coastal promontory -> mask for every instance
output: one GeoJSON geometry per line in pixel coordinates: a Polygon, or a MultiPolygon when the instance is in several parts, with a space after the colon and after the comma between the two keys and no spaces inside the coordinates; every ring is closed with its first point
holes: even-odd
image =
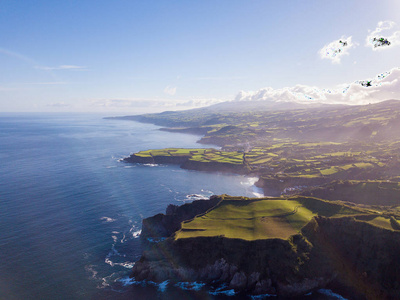
{"type": "Polygon", "coordinates": [[[200,281],[209,284],[223,284],[239,293],[256,294],[269,294],[287,297],[300,296],[320,288],[329,287],[338,288],[362,299],[366,294],[368,299],[394,299],[400,290],[400,263],[397,250],[400,246],[400,234],[397,221],[400,216],[366,207],[361,208],[341,201],[327,201],[310,197],[298,196],[286,198],[250,198],[222,195],[180,206],[169,206],[166,213],[144,219],[142,237],[148,245],[141,258],[134,266],[131,275],[137,280],[184,282],[200,281]]]}

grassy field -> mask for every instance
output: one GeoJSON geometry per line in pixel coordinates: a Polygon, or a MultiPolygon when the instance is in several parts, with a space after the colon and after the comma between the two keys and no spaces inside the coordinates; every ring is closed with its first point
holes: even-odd
{"type": "Polygon", "coordinates": [[[182,223],[182,229],[176,233],[175,239],[184,238],[214,236],[224,236],[228,238],[237,238],[247,240],[252,240],[274,238],[286,239],[295,234],[306,224],[310,221],[313,216],[320,215],[332,217],[360,214],[360,211],[352,209],[346,206],[313,198],[303,197],[295,197],[287,199],[277,198],[247,199],[248,198],[231,200],[228,196],[216,207],[204,215],[198,216],[192,220],[187,221],[182,223]]]}
{"type": "Polygon", "coordinates": [[[390,220],[389,218],[381,217],[377,217],[367,222],[373,225],[387,229],[388,229],[392,230],[393,228],[390,222],[390,220]]]}
{"type": "Polygon", "coordinates": [[[375,174],[384,174],[383,169],[392,168],[390,174],[398,175],[397,167],[388,159],[394,157],[398,151],[394,147],[400,147],[400,143],[390,145],[390,155],[387,148],[377,144],[371,145],[367,148],[359,143],[310,142],[285,142],[281,139],[276,139],[273,143],[269,143],[262,146],[250,146],[245,150],[240,147],[225,147],[221,150],[210,148],[206,149],[200,148],[187,149],[181,148],[171,148],[141,151],[133,155],[139,158],[150,159],[158,157],[173,161],[173,157],[185,157],[190,161],[211,164],[215,163],[217,172],[219,166],[233,165],[233,170],[241,165],[243,170],[264,175],[284,174],[289,177],[296,178],[300,177],[307,178],[319,177],[333,180],[340,179],[344,180],[351,179],[373,178],[375,174]]]}

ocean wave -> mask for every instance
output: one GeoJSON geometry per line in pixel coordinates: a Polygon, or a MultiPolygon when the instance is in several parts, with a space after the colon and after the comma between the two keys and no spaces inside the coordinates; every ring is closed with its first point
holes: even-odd
{"type": "Polygon", "coordinates": [[[105,263],[110,265],[111,267],[120,266],[128,269],[132,269],[135,264],[135,262],[124,262],[120,263],[111,261],[111,259],[110,258],[106,258],[105,261],[105,263]]]}
{"type": "Polygon", "coordinates": [[[152,167],[157,167],[161,165],[157,164],[143,164],[143,166],[152,167]]]}
{"type": "Polygon", "coordinates": [[[245,180],[240,182],[240,184],[246,187],[250,187],[252,186],[258,181],[258,177],[245,177],[245,180]]]}
{"type": "Polygon", "coordinates": [[[265,196],[264,193],[263,189],[260,188],[255,185],[255,183],[260,179],[257,177],[246,177],[245,176],[246,180],[240,182],[242,186],[243,186],[247,189],[251,189],[251,193],[257,198],[261,198],[265,196]]]}
{"type": "Polygon", "coordinates": [[[343,300],[347,300],[347,299],[338,294],[333,292],[332,290],[326,289],[319,289],[317,292],[321,294],[336,298],[336,299],[343,300]]]}
{"type": "Polygon", "coordinates": [[[234,296],[236,293],[234,289],[227,289],[227,286],[224,284],[214,290],[210,290],[209,293],[209,294],[214,295],[219,295],[234,296]]]}
{"type": "Polygon", "coordinates": [[[201,189],[201,192],[199,193],[187,194],[184,199],[177,199],[177,197],[175,197],[175,200],[178,201],[185,202],[189,202],[197,200],[209,199],[213,194],[213,192],[211,191],[201,189]]]}
{"type": "Polygon", "coordinates": [[[108,223],[116,221],[117,220],[112,218],[106,217],[101,217],[100,220],[105,221],[107,223],[108,223]]]}
{"type": "Polygon", "coordinates": [[[169,282],[169,280],[167,280],[163,282],[158,284],[158,290],[162,292],[164,292],[168,286],[169,282]]]}
{"type": "Polygon", "coordinates": [[[132,236],[134,238],[139,238],[142,231],[143,230],[138,230],[134,232],[133,231],[132,236]]]}
{"type": "Polygon", "coordinates": [[[150,285],[157,287],[160,292],[164,292],[167,288],[169,284],[169,280],[163,281],[165,282],[158,283],[151,281],[144,280],[142,281],[136,281],[135,278],[123,277],[124,278],[119,278],[118,280],[123,286],[138,285],[145,287],[145,286],[150,285]]]}
{"type": "Polygon", "coordinates": [[[148,241],[153,243],[157,243],[165,240],[167,238],[163,237],[157,238],[152,238],[151,237],[147,238],[148,241]]]}
{"type": "Polygon", "coordinates": [[[94,281],[98,283],[97,286],[98,289],[102,289],[107,288],[111,286],[113,282],[115,282],[120,275],[117,273],[113,273],[107,276],[103,277],[99,276],[97,270],[95,270],[95,266],[93,265],[87,265],[84,270],[90,274],[89,279],[94,281]]]}
{"type": "Polygon", "coordinates": [[[89,278],[95,280],[97,279],[97,274],[99,273],[95,270],[93,265],[88,265],[86,266],[85,267],[85,271],[91,274],[89,278]]]}
{"type": "Polygon", "coordinates": [[[128,277],[124,277],[117,280],[122,283],[123,286],[128,286],[140,283],[138,282],[133,278],[128,277]]]}
{"type": "Polygon", "coordinates": [[[191,201],[205,199],[209,198],[204,195],[198,194],[189,194],[191,195],[186,195],[184,202],[185,201],[191,201]]]}
{"type": "Polygon", "coordinates": [[[264,194],[263,193],[253,192],[253,194],[256,198],[260,198],[264,197],[264,194]]]}
{"type": "Polygon", "coordinates": [[[263,295],[255,295],[251,296],[251,299],[254,300],[260,300],[272,297],[277,297],[277,295],[265,294],[261,294],[263,295]]]}
{"type": "Polygon", "coordinates": [[[191,290],[198,291],[203,287],[205,286],[205,283],[191,282],[180,282],[176,284],[175,285],[175,286],[183,290],[191,290]]]}

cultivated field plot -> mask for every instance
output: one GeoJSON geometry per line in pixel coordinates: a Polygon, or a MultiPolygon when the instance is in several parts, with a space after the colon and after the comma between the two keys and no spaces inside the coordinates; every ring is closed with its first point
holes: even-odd
{"type": "Polygon", "coordinates": [[[301,197],[294,197],[290,199],[274,198],[250,199],[232,200],[228,197],[217,206],[206,214],[197,217],[189,221],[183,222],[181,230],[176,233],[175,239],[184,238],[214,236],[224,236],[228,238],[237,238],[247,240],[252,240],[274,238],[286,239],[295,234],[316,215],[322,215],[332,217],[355,214],[359,214],[360,210],[354,210],[345,206],[340,205],[313,198],[301,197]]]}
{"type": "Polygon", "coordinates": [[[143,157],[168,156],[185,156],[190,157],[194,155],[204,154],[205,152],[210,151],[215,151],[212,149],[193,149],[187,148],[189,149],[179,148],[167,148],[165,149],[161,149],[151,150],[141,151],[137,153],[134,154],[137,156],[143,157]]]}
{"type": "Polygon", "coordinates": [[[191,160],[196,161],[211,163],[224,163],[238,165],[243,164],[243,153],[237,152],[230,152],[222,151],[214,149],[201,149],[169,148],[161,149],[141,151],[135,154],[135,156],[140,157],[179,157],[186,157],[191,160]]]}

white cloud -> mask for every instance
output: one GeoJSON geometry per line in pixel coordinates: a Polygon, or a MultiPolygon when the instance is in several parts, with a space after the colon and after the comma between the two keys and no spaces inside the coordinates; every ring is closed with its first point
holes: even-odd
{"type": "Polygon", "coordinates": [[[164,89],[164,93],[172,96],[176,94],[177,87],[176,89],[176,87],[172,87],[168,86],[164,89]]]}
{"type": "Polygon", "coordinates": [[[320,89],[314,86],[298,85],[277,89],[269,87],[253,92],[240,91],[233,101],[261,101],[284,102],[290,102],[305,103],[309,104],[314,103],[345,104],[361,104],[374,103],[390,99],[400,99],[400,68],[395,68],[390,71],[378,75],[374,78],[370,80],[364,80],[356,81],[350,84],[342,85],[332,90],[320,89]]]}
{"type": "Polygon", "coordinates": [[[226,101],[226,100],[221,99],[217,98],[193,98],[193,99],[186,101],[177,103],[177,106],[193,107],[201,107],[208,106],[226,101]]]}
{"type": "Polygon", "coordinates": [[[61,65],[59,66],[54,67],[42,66],[36,66],[35,68],[43,70],[78,70],[86,70],[88,69],[84,66],[70,65],[61,65]]]}
{"type": "Polygon", "coordinates": [[[371,48],[375,51],[386,49],[400,44],[400,31],[395,31],[396,23],[392,21],[379,21],[374,31],[370,32],[366,39],[366,46],[371,48]]]}
{"type": "Polygon", "coordinates": [[[198,77],[192,78],[192,80],[196,80],[203,81],[201,80],[208,81],[215,81],[234,80],[238,80],[246,78],[241,76],[225,77],[214,77],[210,76],[212,77],[198,77]]]}
{"type": "Polygon", "coordinates": [[[330,43],[326,45],[318,51],[319,54],[322,59],[329,59],[334,63],[340,63],[341,58],[345,55],[348,55],[350,49],[355,47],[358,44],[352,42],[352,36],[346,37],[342,36],[340,39],[333,41],[330,43]]]}

